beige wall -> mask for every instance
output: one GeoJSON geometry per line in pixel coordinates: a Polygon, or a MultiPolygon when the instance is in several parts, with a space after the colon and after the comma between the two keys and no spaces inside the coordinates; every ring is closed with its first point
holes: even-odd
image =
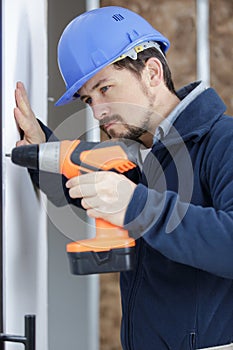
{"type": "MultiPolygon", "coordinates": [[[[143,16],[157,29],[169,38],[171,45],[168,55],[168,59],[173,73],[173,77],[176,87],[178,88],[196,79],[196,0],[130,0],[126,1],[122,0],[100,0],[101,7],[112,5],[127,7],[137,12],[143,16]]],[[[210,10],[210,33],[209,37],[210,41],[210,54],[211,84],[218,92],[228,106],[227,112],[233,115],[233,100],[231,90],[233,75],[233,44],[233,23],[232,19],[233,15],[233,0],[209,0],[210,10]]]]}
{"type": "MultiPolygon", "coordinates": [[[[160,31],[169,38],[171,45],[167,56],[173,75],[176,89],[196,79],[196,0],[118,0],[102,0],[100,3],[101,7],[112,5],[127,7],[135,11],[145,17],[156,29],[160,31]]],[[[233,0],[209,0],[210,8],[210,80],[211,84],[218,92],[228,106],[227,112],[233,114],[232,82],[233,78],[233,47],[232,43],[233,39],[233,0]]],[[[121,350],[119,337],[120,321],[120,302],[118,282],[118,275],[106,275],[101,277],[101,321],[100,325],[101,343],[101,350],[121,350]]]]}
{"type": "Polygon", "coordinates": [[[233,96],[232,92],[233,80],[233,59],[232,61],[233,53],[233,1],[231,0],[210,0],[210,57],[211,79],[211,84],[218,92],[223,99],[227,106],[227,112],[231,115],[233,115],[233,96]]]}

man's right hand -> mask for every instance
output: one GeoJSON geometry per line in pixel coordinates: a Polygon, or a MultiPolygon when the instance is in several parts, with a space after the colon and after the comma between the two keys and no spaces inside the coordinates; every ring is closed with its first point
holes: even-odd
{"type": "Polygon", "coordinates": [[[22,82],[17,82],[15,92],[15,96],[16,106],[14,109],[14,116],[17,124],[19,128],[23,133],[23,139],[17,142],[15,146],[20,146],[30,144],[37,144],[42,143],[46,141],[45,135],[31,108],[28,98],[26,90],[22,82]]]}

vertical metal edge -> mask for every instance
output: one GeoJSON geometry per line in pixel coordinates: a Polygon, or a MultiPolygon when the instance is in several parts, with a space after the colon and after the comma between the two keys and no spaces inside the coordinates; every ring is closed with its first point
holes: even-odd
{"type": "Polygon", "coordinates": [[[197,28],[197,79],[203,81],[208,87],[210,83],[210,75],[209,42],[209,0],[196,0],[197,28]]]}
{"type": "MultiPolygon", "coordinates": [[[[3,205],[2,200],[3,200],[2,185],[1,185],[0,194],[0,201],[1,205],[0,214],[0,332],[3,332],[3,279],[3,216],[2,209],[3,205]]],[[[2,101],[2,69],[3,71],[2,64],[2,51],[3,53],[2,46],[2,0],[1,0],[0,7],[0,21],[1,25],[0,26],[0,80],[1,84],[0,89],[0,101],[2,101]]],[[[3,125],[2,121],[3,115],[2,104],[1,102],[0,121],[0,125],[1,129],[0,134],[0,154],[1,164],[0,179],[0,183],[2,184],[3,177],[2,174],[2,160],[3,162],[2,155],[2,135],[3,125]]],[[[0,345],[0,350],[4,350],[4,343],[3,343],[1,344],[0,345]]]]}
{"type": "MultiPolygon", "coordinates": [[[[89,279],[89,290],[88,288],[89,295],[89,313],[92,314],[94,309],[95,314],[91,318],[90,316],[91,323],[90,325],[92,337],[89,337],[89,350],[99,350],[100,346],[99,336],[100,338],[99,329],[99,305],[100,287],[99,283],[100,283],[98,275],[92,275],[88,277],[89,279]]],[[[94,119],[90,112],[90,109],[86,108],[86,121],[87,141],[93,141],[97,142],[100,141],[100,131],[98,122],[94,119]]],[[[100,8],[100,0],[86,0],[86,12],[96,8],[100,8]]],[[[90,223],[92,222],[90,218],[89,221],[88,230],[87,234],[91,236],[93,235],[94,225],[90,223]]]]}

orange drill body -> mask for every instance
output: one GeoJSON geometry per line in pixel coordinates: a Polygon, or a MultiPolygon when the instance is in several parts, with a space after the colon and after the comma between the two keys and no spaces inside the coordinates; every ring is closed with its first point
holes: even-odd
{"type": "MultiPolygon", "coordinates": [[[[78,147],[81,141],[76,139],[75,141],[61,141],[60,146],[60,172],[68,178],[81,175],[85,173],[93,171],[90,167],[99,170],[108,171],[114,169],[119,173],[123,173],[136,167],[137,166],[128,159],[127,155],[121,146],[117,145],[101,148],[94,148],[90,150],[81,151],[80,156],[79,155],[81,163],[77,164],[72,161],[72,154],[78,147]]],[[[130,247],[134,247],[135,243],[134,239],[129,237],[127,231],[120,227],[111,224],[101,219],[96,219],[96,234],[95,238],[69,243],[66,250],[70,253],[91,251],[96,252],[107,251],[114,249],[130,247]]]]}

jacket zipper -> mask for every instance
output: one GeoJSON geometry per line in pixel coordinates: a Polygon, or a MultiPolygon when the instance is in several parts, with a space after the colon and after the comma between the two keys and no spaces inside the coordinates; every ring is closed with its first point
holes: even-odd
{"type": "Polygon", "coordinates": [[[197,333],[193,332],[191,333],[190,334],[190,338],[189,336],[190,344],[190,348],[191,350],[195,350],[195,346],[196,334],[197,333]]]}
{"type": "Polygon", "coordinates": [[[137,287],[141,270],[141,253],[142,249],[141,245],[141,241],[138,241],[138,245],[139,245],[137,254],[138,256],[136,270],[135,276],[131,287],[131,292],[128,299],[127,316],[127,322],[125,328],[125,336],[127,347],[127,349],[125,350],[133,350],[131,342],[131,334],[130,330],[131,326],[130,318],[134,304],[135,296],[137,291],[137,287]]]}

